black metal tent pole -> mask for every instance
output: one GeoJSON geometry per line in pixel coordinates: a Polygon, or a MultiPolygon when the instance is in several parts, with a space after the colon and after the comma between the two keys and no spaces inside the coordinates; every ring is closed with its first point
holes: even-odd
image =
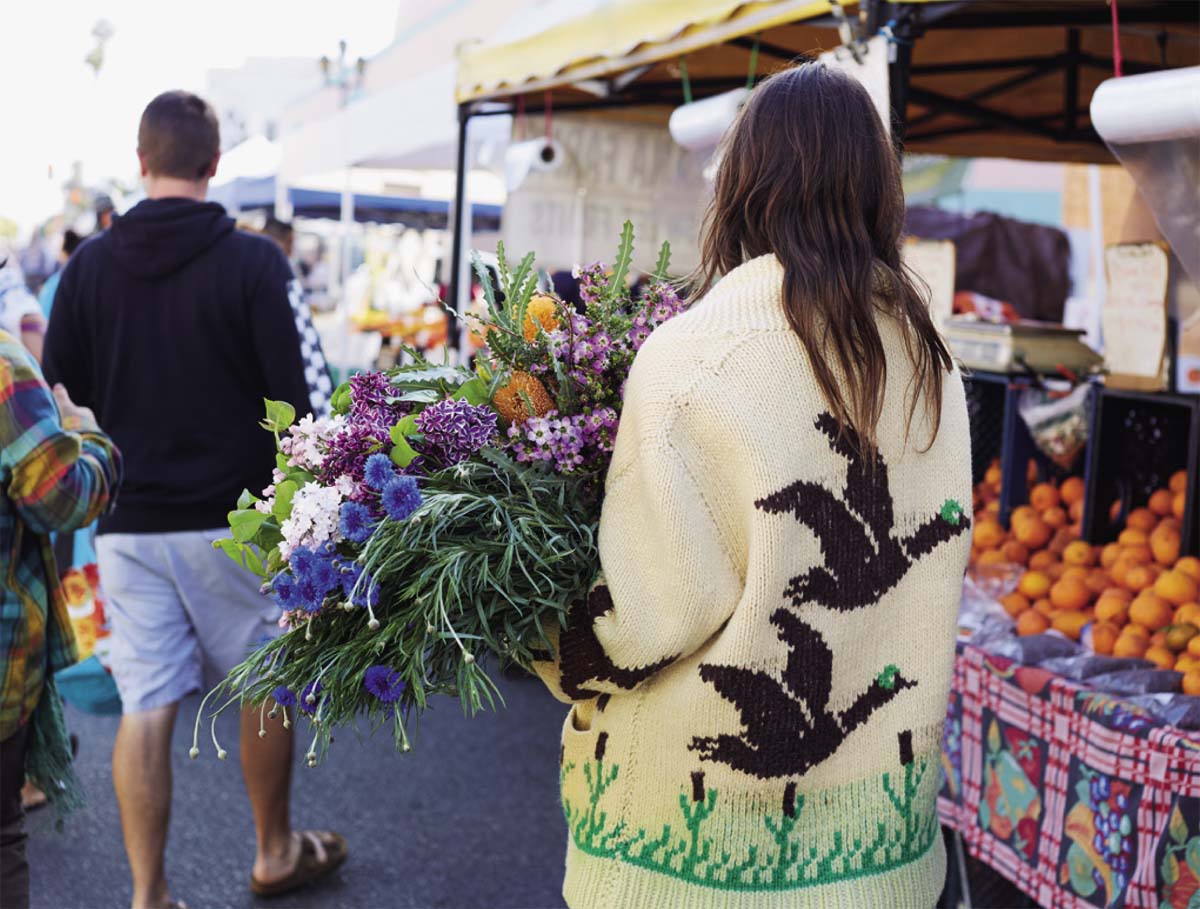
{"type": "MultiPolygon", "coordinates": [[[[456,160],[455,192],[452,212],[451,269],[449,280],[449,309],[447,329],[447,343],[452,350],[458,351],[460,344],[460,284],[464,254],[463,239],[465,232],[462,228],[466,214],[466,199],[468,128],[472,113],[470,103],[458,104],[458,118],[459,124],[456,160]]],[[[466,285],[470,286],[469,276],[466,285]]]]}

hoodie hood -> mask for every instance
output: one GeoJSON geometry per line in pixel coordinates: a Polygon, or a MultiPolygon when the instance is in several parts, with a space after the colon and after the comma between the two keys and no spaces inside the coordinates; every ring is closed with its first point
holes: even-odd
{"type": "Polygon", "coordinates": [[[122,267],[134,276],[145,279],[156,279],[173,273],[234,231],[235,223],[219,204],[178,198],[143,200],[124,215],[115,217],[105,237],[114,257],[122,267]]]}

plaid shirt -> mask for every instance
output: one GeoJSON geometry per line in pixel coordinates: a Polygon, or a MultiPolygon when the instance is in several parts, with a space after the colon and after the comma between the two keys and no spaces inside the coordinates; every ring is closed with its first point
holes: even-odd
{"type": "Polygon", "coordinates": [[[120,457],[115,447],[94,425],[80,426],[78,432],[65,428],[53,397],[35,362],[12,336],[0,330],[0,569],[4,581],[0,596],[0,741],[9,738],[29,719],[40,698],[45,675],[72,664],[78,657],[49,537],[52,531],[68,531],[90,524],[107,506],[119,483],[120,457]]]}

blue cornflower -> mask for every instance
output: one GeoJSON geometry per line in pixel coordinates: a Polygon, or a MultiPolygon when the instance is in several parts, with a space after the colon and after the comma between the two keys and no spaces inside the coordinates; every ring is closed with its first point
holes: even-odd
{"type": "Polygon", "coordinates": [[[271,583],[272,592],[277,603],[285,611],[295,608],[298,604],[297,587],[295,579],[288,572],[284,571],[276,575],[271,583]]]}
{"type": "Polygon", "coordinates": [[[381,453],[377,453],[370,456],[365,462],[363,476],[365,483],[369,488],[382,491],[396,475],[393,463],[387,455],[381,453]]]}
{"type": "Polygon", "coordinates": [[[299,701],[300,709],[307,713],[314,713],[322,696],[322,683],[318,680],[308,684],[302,691],[299,701]]]}
{"type": "Polygon", "coordinates": [[[320,560],[320,556],[311,549],[304,547],[297,547],[292,551],[289,561],[292,572],[298,581],[310,577],[313,570],[320,560]]]}
{"type": "Polygon", "coordinates": [[[320,589],[314,579],[310,577],[305,577],[298,580],[296,586],[296,600],[298,606],[311,613],[319,611],[324,601],[328,589],[320,589]]]}
{"type": "Polygon", "coordinates": [[[367,669],[364,675],[364,688],[378,700],[386,704],[393,703],[399,699],[406,686],[399,673],[386,666],[376,665],[367,669]]]}
{"type": "Polygon", "coordinates": [[[272,697],[278,705],[285,708],[292,706],[296,703],[296,697],[295,693],[285,686],[277,686],[272,693],[272,697]]]}
{"type": "Polygon", "coordinates": [[[381,503],[388,517],[395,521],[404,521],[420,506],[422,499],[416,480],[409,476],[400,476],[393,480],[384,488],[381,499],[381,503]]]}
{"type": "Polygon", "coordinates": [[[352,543],[364,543],[374,530],[374,524],[367,506],[359,502],[347,501],[340,508],[339,528],[344,537],[352,543]]]}

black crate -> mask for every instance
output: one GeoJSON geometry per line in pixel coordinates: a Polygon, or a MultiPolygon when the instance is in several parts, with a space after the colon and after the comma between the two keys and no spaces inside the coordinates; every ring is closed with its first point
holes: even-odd
{"type": "Polygon", "coordinates": [[[1200,492],[1200,400],[1193,396],[1131,392],[1105,388],[1094,400],[1086,479],[1087,491],[1083,521],[1084,538],[1095,545],[1115,540],[1129,510],[1145,505],[1152,491],[1166,486],[1173,473],[1184,469],[1189,479],[1186,495],[1181,551],[1195,555],[1200,549],[1200,509],[1197,502],[1200,492]],[[1111,503],[1120,502],[1120,510],[1115,520],[1109,518],[1111,503]]]}
{"type": "Polygon", "coordinates": [[[975,373],[964,380],[969,419],[972,451],[972,471],[973,483],[977,484],[983,480],[985,472],[992,461],[1001,458],[1003,442],[1004,414],[1007,394],[1007,377],[986,373],[975,373]]]}

